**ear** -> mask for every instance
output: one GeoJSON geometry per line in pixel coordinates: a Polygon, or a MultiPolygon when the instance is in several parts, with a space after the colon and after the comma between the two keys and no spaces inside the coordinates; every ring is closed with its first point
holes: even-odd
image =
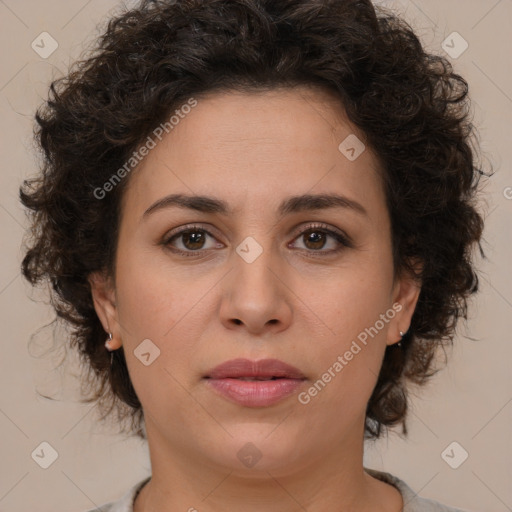
{"type": "MultiPolygon", "coordinates": [[[[393,308],[397,313],[390,322],[390,327],[387,334],[387,345],[395,344],[401,340],[400,330],[405,334],[408,330],[410,326],[412,317],[421,291],[421,284],[410,271],[404,271],[396,280],[393,287],[393,308]]],[[[413,265],[416,273],[419,273],[423,267],[423,263],[418,260],[414,260],[413,265]]]]}
{"type": "Polygon", "coordinates": [[[112,339],[110,346],[112,350],[120,348],[122,344],[117,311],[115,295],[115,288],[111,278],[104,272],[98,272],[90,273],[88,280],[90,284],[93,301],[96,312],[106,332],[112,333],[112,339]]]}

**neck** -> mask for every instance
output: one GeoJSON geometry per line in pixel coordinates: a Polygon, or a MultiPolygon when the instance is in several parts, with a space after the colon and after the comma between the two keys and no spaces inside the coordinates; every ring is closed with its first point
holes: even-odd
{"type": "Polygon", "coordinates": [[[204,455],[191,453],[176,445],[170,446],[148,422],[147,429],[152,469],[152,477],[139,494],[135,503],[134,512],[170,512],[176,510],[206,512],[218,512],[228,510],[243,510],[247,512],[290,512],[300,510],[315,512],[328,510],[359,512],[396,512],[402,509],[402,499],[398,490],[369,476],[363,469],[363,436],[346,440],[334,449],[326,451],[320,456],[307,457],[307,463],[296,461],[270,467],[240,469],[216,464],[204,459],[204,455]]]}

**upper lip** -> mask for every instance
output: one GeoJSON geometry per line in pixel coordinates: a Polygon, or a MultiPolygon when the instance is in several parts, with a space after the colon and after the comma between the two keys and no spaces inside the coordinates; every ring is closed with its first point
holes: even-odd
{"type": "Polygon", "coordinates": [[[305,379],[304,374],[298,369],[277,359],[263,359],[254,361],[249,359],[237,358],[220,364],[209,371],[205,377],[215,379],[229,378],[256,377],[270,378],[272,377],[298,379],[305,379]]]}

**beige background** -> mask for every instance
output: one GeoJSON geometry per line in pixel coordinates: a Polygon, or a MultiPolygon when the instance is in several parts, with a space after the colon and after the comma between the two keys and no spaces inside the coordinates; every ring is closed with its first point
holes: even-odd
{"type": "MultiPolygon", "coordinates": [[[[45,95],[50,79],[59,75],[93,37],[95,28],[117,4],[114,0],[0,0],[0,44],[2,59],[0,71],[0,105],[1,141],[0,231],[2,244],[2,264],[0,268],[1,361],[0,386],[0,511],[79,512],[118,497],[151,471],[145,444],[116,436],[105,426],[98,424],[92,407],[78,404],[78,384],[72,364],[55,369],[63,355],[64,332],[56,332],[54,341],[51,327],[37,331],[53,318],[50,307],[32,299],[42,299],[44,293],[33,293],[19,274],[20,248],[25,220],[17,198],[20,181],[36,171],[31,136],[33,111],[45,95]],[[58,458],[48,469],[41,469],[30,455],[44,440],[57,450],[58,458]],[[50,33],[60,46],[50,57],[42,58],[30,46],[42,31],[50,33]]],[[[468,81],[473,99],[474,120],[479,129],[486,162],[497,171],[487,186],[486,226],[484,246],[489,259],[479,263],[481,270],[481,294],[473,303],[467,327],[461,324],[449,367],[417,395],[410,417],[410,435],[406,442],[395,433],[367,448],[365,465],[397,474],[419,494],[474,511],[501,512],[512,510],[512,440],[511,436],[512,398],[510,363],[512,353],[510,334],[512,312],[511,233],[512,196],[511,139],[512,84],[510,66],[512,0],[399,0],[381,2],[400,11],[417,29],[426,46],[440,53],[442,41],[455,30],[470,44],[467,50],[452,62],[468,81]],[[458,469],[451,469],[440,455],[451,442],[457,441],[470,455],[458,469]]]]}

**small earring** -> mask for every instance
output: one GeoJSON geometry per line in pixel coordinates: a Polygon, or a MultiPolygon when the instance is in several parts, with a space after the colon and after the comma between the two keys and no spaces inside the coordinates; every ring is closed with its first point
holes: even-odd
{"type": "MultiPolygon", "coordinates": [[[[397,347],[401,348],[402,346],[401,340],[399,340],[397,344],[397,347]]],[[[403,337],[405,333],[404,333],[401,331],[399,331],[401,338],[403,337]]]]}
{"type": "Polygon", "coordinates": [[[110,342],[111,342],[113,338],[112,333],[111,334],[109,331],[107,340],[105,342],[105,347],[108,348],[106,349],[110,351],[114,350],[110,347],[110,342]]]}
{"type": "Polygon", "coordinates": [[[110,353],[110,365],[112,368],[113,361],[114,351],[111,347],[110,349],[110,342],[111,342],[113,338],[112,333],[108,332],[108,337],[105,343],[106,350],[107,349],[110,353]]]}

